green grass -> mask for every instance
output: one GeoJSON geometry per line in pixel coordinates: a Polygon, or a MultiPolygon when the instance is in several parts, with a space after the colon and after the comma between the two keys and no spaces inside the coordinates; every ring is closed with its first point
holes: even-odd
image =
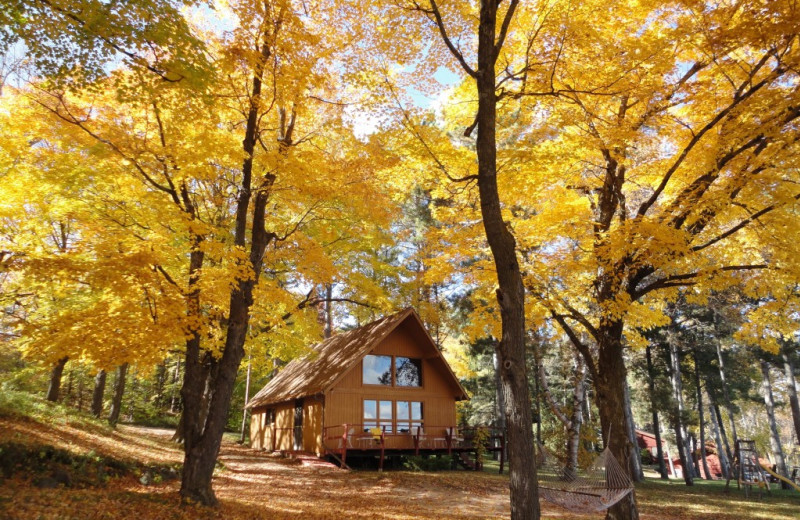
{"type": "Polygon", "coordinates": [[[113,430],[105,421],[94,417],[85,411],[80,411],[60,403],[47,401],[44,397],[24,391],[10,390],[2,390],[0,394],[0,418],[14,418],[27,419],[52,426],[69,425],[88,431],[100,431],[109,432],[113,430]]]}

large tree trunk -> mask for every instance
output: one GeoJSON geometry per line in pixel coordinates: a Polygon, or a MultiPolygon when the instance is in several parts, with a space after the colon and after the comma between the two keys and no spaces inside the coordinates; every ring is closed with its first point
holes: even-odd
{"type": "Polygon", "coordinates": [[[683,407],[682,384],[679,350],[673,341],[669,341],[670,369],[670,376],[673,392],[673,410],[671,420],[676,438],[676,445],[681,463],[684,479],[687,486],[693,485],[693,467],[689,449],[687,445],[688,439],[683,423],[683,407]]]}
{"type": "Polygon", "coordinates": [[[763,380],[763,388],[765,404],[770,428],[770,444],[776,463],[776,472],[784,477],[788,477],[787,469],[774,411],[774,403],[768,363],[762,360],[760,363],[763,380]]]}
{"type": "Polygon", "coordinates": [[[506,408],[506,420],[508,427],[508,446],[510,473],[511,520],[539,519],[540,515],[527,371],[525,353],[525,333],[524,288],[516,251],[516,242],[503,220],[497,182],[496,147],[496,96],[495,71],[497,55],[496,38],[498,1],[481,0],[478,41],[478,67],[475,75],[478,98],[477,135],[478,184],[483,225],[495,264],[499,288],[496,293],[501,319],[501,338],[496,350],[500,364],[500,373],[506,408]]]}
{"type": "Polygon", "coordinates": [[[729,460],[724,450],[723,452],[723,446],[717,417],[715,411],[712,393],[709,391],[709,413],[711,420],[712,430],[714,435],[718,456],[724,477],[727,481],[729,479],[730,471],[729,460]]]}
{"type": "MultiPolygon", "coordinates": [[[[270,173],[258,181],[256,189],[252,188],[252,175],[255,146],[257,140],[262,82],[265,66],[271,55],[269,35],[265,33],[260,58],[255,67],[243,146],[245,155],[242,167],[242,177],[236,209],[236,222],[234,232],[234,243],[237,248],[245,249],[248,220],[251,196],[255,194],[252,216],[248,271],[250,276],[239,280],[231,292],[225,345],[220,358],[211,360],[211,369],[201,360],[198,337],[197,348],[191,350],[187,347],[184,385],[182,391],[184,402],[184,467],[180,493],[184,502],[199,502],[206,505],[216,505],[217,501],[211,486],[213,472],[227,419],[237,372],[244,354],[244,348],[253,300],[253,290],[259,279],[266,247],[275,236],[265,230],[266,209],[275,175],[270,173]],[[206,378],[208,380],[210,400],[207,408],[202,404],[206,378]]],[[[294,116],[287,127],[283,127],[280,141],[285,148],[291,145],[294,116]]]]}
{"type": "Polygon", "coordinates": [[[128,367],[128,363],[124,363],[117,368],[113,390],[114,392],[110,411],[108,419],[109,424],[115,427],[119,419],[125,387],[125,383],[128,367]]]}
{"type": "Polygon", "coordinates": [[[782,357],[784,364],[784,368],[787,381],[787,392],[789,396],[790,406],[792,413],[796,442],[800,445],[800,402],[798,401],[797,388],[792,359],[788,351],[788,347],[784,347],[782,353],[782,357]]]}
{"type": "Polygon", "coordinates": [[[669,478],[667,468],[665,463],[661,437],[658,410],[656,401],[655,386],[655,374],[652,361],[651,348],[649,344],[645,347],[648,377],[648,387],[650,395],[650,402],[652,414],[654,432],[657,450],[657,455],[659,467],[660,478],[665,480],[669,478]]]}
{"type": "Polygon", "coordinates": [[[707,461],[705,445],[705,436],[704,429],[705,425],[704,420],[704,411],[702,395],[702,388],[700,382],[700,374],[697,354],[697,350],[695,347],[693,351],[694,356],[695,368],[694,374],[695,378],[695,384],[697,392],[697,407],[699,419],[699,430],[700,442],[699,453],[702,460],[702,464],[706,479],[713,480],[707,461]]]}
{"type": "Polygon", "coordinates": [[[64,369],[69,357],[64,357],[59,359],[52,369],[47,393],[46,398],[48,401],[57,402],[59,398],[61,381],[64,369]]]}
{"type": "MultiPolygon", "coordinates": [[[[596,373],[592,375],[595,379],[596,401],[598,407],[603,435],[612,454],[623,468],[630,468],[629,464],[631,447],[627,421],[625,415],[625,395],[626,373],[623,354],[622,336],[623,324],[620,320],[608,320],[598,330],[598,343],[599,353],[596,373]]],[[[639,516],[636,501],[635,491],[607,510],[606,520],[637,520],[639,516]]]]}
{"type": "Polygon", "coordinates": [[[644,479],[643,469],[641,463],[641,457],[636,436],[635,425],[632,412],[630,394],[630,389],[626,379],[624,387],[625,391],[625,415],[627,426],[628,438],[631,446],[630,453],[630,457],[629,461],[632,479],[636,482],[642,482],[644,479]]]}
{"type": "Polygon", "coordinates": [[[101,370],[96,374],[91,409],[92,414],[96,417],[99,418],[102,412],[104,394],[106,383],[107,375],[105,370],[101,370]]]}

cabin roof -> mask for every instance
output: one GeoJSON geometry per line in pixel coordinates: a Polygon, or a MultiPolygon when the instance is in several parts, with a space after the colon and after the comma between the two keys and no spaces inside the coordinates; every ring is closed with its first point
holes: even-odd
{"type": "Polygon", "coordinates": [[[397,313],[387,316],[355,329],[337,334],[311,347],[312,351],[305,355],[290,362],[261,390],[248,402],[247,408],[251,408],[283,402],[307,396],[323,393],[335,385],[341,377],[350,370],[377,345],[406,320],[412,319],[422,328],[428,341],[446,368],[446,372],[458,388],[461,399],[466,399],[467,395],[425,329],[419,317],[411,307],[397,313]]]}

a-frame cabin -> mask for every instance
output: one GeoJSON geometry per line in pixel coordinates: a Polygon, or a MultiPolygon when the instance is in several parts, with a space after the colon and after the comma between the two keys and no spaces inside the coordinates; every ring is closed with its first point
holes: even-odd
{"type": "Polygon", "coordinates": [[[311,353],[291,362],[251,399],[248,406],[252,411],[250,440],[252,448],[269,450],[304,451],[322,456],[327,453],[345,455],[346,449],[388,452],[452,449],[456,442],[456,402],[469,398],[413,309],[409,308],[358,328],[334,336],[314,346],[311,353]]]}

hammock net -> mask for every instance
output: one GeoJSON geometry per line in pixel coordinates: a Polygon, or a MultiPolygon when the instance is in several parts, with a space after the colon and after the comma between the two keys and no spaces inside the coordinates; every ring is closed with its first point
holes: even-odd
{"type": "Polygon", "coordinates": [[[541,445],[537,459],[538,487],[540,497],[574,512],[584,513],[599,512],[609,508],[621,500],[633,490],[633,484],[627,472],[606,447],[589,466],[578,471],[567,469],[541,445]]]}

